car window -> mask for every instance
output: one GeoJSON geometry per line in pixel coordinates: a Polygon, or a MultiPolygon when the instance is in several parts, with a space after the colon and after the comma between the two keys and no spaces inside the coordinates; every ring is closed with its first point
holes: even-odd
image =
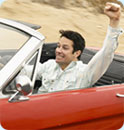
{"type": "Polygon", "coordinates": [[[2,68],[14,55],[24,44],[29,38],[30,36],[23,32],[9,26],[8,26],[1,24],[0,25],[0,68],[2,68]]]}
{"type": "MultiPolygon", "coordinates": [[[[35,51],[37,52],[29,59],[30,60],[26,62],[28,63],[25,63],[24,67],[20,70],[13,80],[9,83],[8,84],[3,91],[4,94],[14,94],[16,91],[17,90],[16,85],[16,79],[20,76],[27,76],[30,80],[33,85],[34,80],[35,81],[34,77],[35,79],[34,74],[36,70],[34,69],[36,69],[36,65],[38,56],[39,52],[38,54],[39,51],[35,51]],[[26,68],[27,65],[27,68],[30,70],[26,72],[28,73],[25,73],[25,69],[23,68],[26,68]]],[[[33,87],[32,85],[31,87],[33,87]]]]}

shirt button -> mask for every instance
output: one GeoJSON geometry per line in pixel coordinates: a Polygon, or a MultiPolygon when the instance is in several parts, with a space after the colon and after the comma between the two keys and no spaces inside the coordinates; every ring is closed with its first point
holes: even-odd
{"type": "Polygon", "coordinates": [[[50,90],[53,90],[53,88],[50,88],[50,90]]]}
{"type": "Polygon", "coordinates": [[[54,80],[50,81],[53,82],[54,82],[54,80]]]}

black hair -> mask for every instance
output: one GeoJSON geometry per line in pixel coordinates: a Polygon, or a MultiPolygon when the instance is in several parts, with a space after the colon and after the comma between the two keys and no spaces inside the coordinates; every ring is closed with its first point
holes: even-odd
{"type": "Polygon", "coordinates": [[[63,37],[69,38],[68,39],[73,41],[73,53],[79,50],[81,51],[81,53],[79,57],[78,55],[78,59],[80,59],[80,57],[85,47],[85,39],[80,35],[82,34],[78,34],[80,33],[74,31],[68,30],[64,31],[66,30],[61,30],[59,31],[61,35],[60,34],[60,38],[63,37]]]}

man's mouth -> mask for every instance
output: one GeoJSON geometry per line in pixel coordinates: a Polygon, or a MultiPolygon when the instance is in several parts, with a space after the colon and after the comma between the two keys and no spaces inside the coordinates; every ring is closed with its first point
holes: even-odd
{"type": "Polygon", "coordinates": [[[56,59],[61,59],[65,57],[62,55],[56,55],[56,59]]]}

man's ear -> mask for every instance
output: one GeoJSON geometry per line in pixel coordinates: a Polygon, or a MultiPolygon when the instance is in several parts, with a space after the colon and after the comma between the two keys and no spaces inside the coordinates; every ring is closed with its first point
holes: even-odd
{"type": "Polygon", "coordinates": [[[80,57],[81,51],[79,50],[75,52],[75,57],[77,58],[79,55],[80,57]]]}

